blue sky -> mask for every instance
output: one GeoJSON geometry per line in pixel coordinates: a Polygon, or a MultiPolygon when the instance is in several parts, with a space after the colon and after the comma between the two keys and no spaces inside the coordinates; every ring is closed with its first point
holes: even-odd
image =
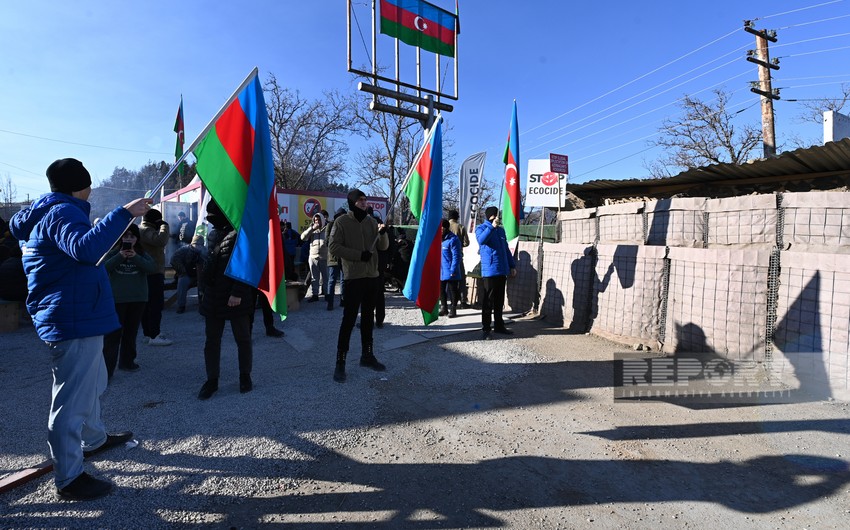
{"type": "MultiPolygon", "coordinates": [[[[708,99],[712,87],[723,86],[733,94],[730,108],[742,111],[738,119],[760,125],[759,100],[747,83],[757,79],[757,66],[744,60],[746,50],[755,47],[755,37],[742,30],[743,19],[756,19],[756,29],[777,29],[779,42],[770,44],[771,56],[782,60],[772,86],[781,88],[782,100],[776,103],[776,130],[780,145],[796,135],[815,140],[822,136],[821,127],[799,123],[800,103],[787,100],[838,95],[841,82],[850,84],[850,0],[753,0],[602,2],[460,0],[459,95],[454,111],[445,115],[458,163],[473,152],[488,151],[485,179],[500,182],[504,170],[501,162],[514,98],[518,104],[522,177],[529,158],[545,158],[550,151],[570,155],[571,181],[646,177],[644,162],[658,155],[646,145],[664,118],[679,115],[676,101],[686,94],[708,99]]],[[[187,143],[193,140],[247,73],[256,65],[262,78],[272,72],[280,83],[312,99],[333,88],[354,94],[357,85],[346,70],[346,5],[344,0],[284,0],[115,2],[103,0],[64,2],[34,0],[4,3],[0,9],[0,73],[4,96],[0,101],[0,180],[10,175],[20,201],[49,191],[43,170],[56,158],[75,157],[85,162],[96,182],[109,176],[117,165],[136,170],[150,160],[173,160],[174,135],[172,128],[181,93],[184,99],[187,143]]],[[[366,54],[355,33],[355,62],[366,54]]],[[[439,6],[454,11],[453,0],[433,0],[439,6]]],[[[433,57],[422,70],[426,78],[434,72],[433,57]]],[[[365,10],[367,0],[358,0],[356,9],[365,10]]],[[[382,51],[391,39],[382,36],[382,51]]]]}

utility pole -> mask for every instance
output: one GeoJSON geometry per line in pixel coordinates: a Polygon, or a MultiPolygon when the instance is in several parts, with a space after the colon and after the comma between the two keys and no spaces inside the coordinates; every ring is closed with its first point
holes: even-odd
{"type": "Polygon", "coordinates": [[[752,21],[744,20],[744,30],[756,36],[756,50],[748,50],[747,60],[759,66],[759,82],[752,84],[751,91],[761,96],[762,129],[764,158],[776,158],[776,146],[773,101],[780,99],[778,89],[772,89],[770,69],[779,70],[778,59],[769,60],[768,41],[777,43],[776,30],[755,30],[752,21]]]}

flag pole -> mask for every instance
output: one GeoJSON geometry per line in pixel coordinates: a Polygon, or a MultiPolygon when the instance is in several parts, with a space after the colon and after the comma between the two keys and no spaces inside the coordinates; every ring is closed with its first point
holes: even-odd
{"type": "MultiPolygon", "coordinates": [[[[169,170],[159,183],[146,193],[144,198],[151,199],[156,193],[162,189],[165,183],[181,165],[189,155],[205,136],[228,107],[238,96],[241,92],[258,74],[258,67],[255,67],[251,72],[233,93],[196,138],[188,148],[169,170]]],[[[96,264],[97,267],[103,262],[108,251],[101,257],[96,264]]],[[[110,250],[123,235],[123,231],[117,240],[110,246],[110,250]]],[[[127,228],[132,224],[134,220],[132,220],[128,223],[127,228]]]]}
{"type": "Polygon", "coordinates": [[[157,185],[146,194],[146,198],[150,198],[163,187],[165,183],[193,151],[196,146],[200,143],[224,112],[243,90],[258,74],[258,67],[255,67],[251,72],[227,100],[209,122],[198,135],[189,147],[185,149],[183,154],[175,163],[157,185]]]}

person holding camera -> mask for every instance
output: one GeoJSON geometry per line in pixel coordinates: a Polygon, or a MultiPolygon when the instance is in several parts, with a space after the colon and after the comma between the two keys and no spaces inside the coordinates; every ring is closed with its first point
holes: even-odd
{"type": "Polygon", "coordinates": [[[108,273],[116,310],[121,327],[104,337],[103,355],[106,364],[108,379],[112,378],[117,364],[118,369],[131,372],[137,371],[140,367],[135,361],[137,355],[136,340],[142,317],[148,297],[147,276],[156,271],[156,264],[153,258],[145,252],[140,243],[140,230],[136,224],[130,224],[122,237],[116,245],[107,255],[104,264],[108,273]]]}
{"type": "Polygon", "coordinates": [[[316,302],[320,300],[320,286],[323,290],[327,284],[327,261],[328,255],[326,237],[324,229],[325,219],[321,212],[312,216],[312,222],[310,227],[302,233],[300,237],[302,241],[309,245],[309,255],[308,259],[311,281],[312,296],[307,302],[316,302]]]}

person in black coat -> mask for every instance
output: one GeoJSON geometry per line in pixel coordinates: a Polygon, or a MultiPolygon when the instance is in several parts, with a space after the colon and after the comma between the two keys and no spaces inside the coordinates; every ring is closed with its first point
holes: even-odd
{"type": "Polygon", "coordinates": [[[236,242],[237,233],[226,219],[220,208],[214,201],[210,201],[207,210],[207,221],[215,228],[210,233],[208,239],[209,252],[199,281],[203,284],[204,294],[199,311],[206,319],[204,356],[207,378],[197,397],[203,400],[210,398],[217,390],[220,371],[221,343],[225,322],[229,319],[237,347],[240,378],[239,392],[246,393],[253,389],[251,377],[252,363],[251,318],[253,314],[256,295],[254,287],[225,276],[225,272],[236,242]]]}

